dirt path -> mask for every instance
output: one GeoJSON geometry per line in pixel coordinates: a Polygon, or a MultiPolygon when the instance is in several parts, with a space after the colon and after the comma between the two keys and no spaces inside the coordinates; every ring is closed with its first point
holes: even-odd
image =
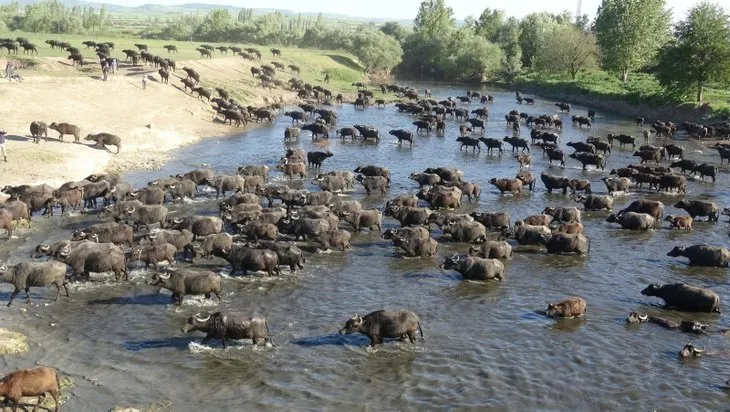
{"type": "Polygon", "coordinates": [[[220,86],[229,89],[228,84],[236,88],[239,94],[246,97],[245,104],[262,105],[265,99],[272,101],[294,101],[294,92],[280,90],[266,91],[266,98],[260,97],[262,90],[256,87],[250,73],[250,65],[242,62],[240,58],[221,58],[206,62],[192,61],[178,63],[177,73],[171,76],[169,86],[148,79],[146,89],[142,89],[142,77],[144,73],[159,79],[155,69],[137,67],[123,68],[104,82],[93,76],[75,76],[75,70],[50,58],[44,61],[43,71],[23,73],[25,79],[24,83],[10,82],[0,79],[0,97],[4,102],[0,107],[0,128],[8,132],[8,163],[0,162],[0,186],[21,184],[44,183],[57,186],[67,181],[78,180],[92,173],[107,169],[118,170],[159,167],[166,160],[166,153],[173,149],[207,137],[240,133],[243,129],[229,126],[213,120],[215,113],[207,101],[202,101],[183,92],[177,76],[185,74],[180,68],[186,65],[197,70],[206,87],[220,86]],[[36,120],[47,122],[66,122],[78,125],[82,129],[81,144],[88,133],[108,132],[122,137],[122,149],[119,155],[73,142],[73,136],[64,136],[64,143],[58,142],[58,132],[49,129],[49,140],[34,145],[30,137],[29,124],[36,120]]]}

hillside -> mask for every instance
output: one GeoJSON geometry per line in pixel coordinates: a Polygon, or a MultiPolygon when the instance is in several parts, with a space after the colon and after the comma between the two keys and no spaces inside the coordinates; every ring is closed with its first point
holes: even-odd
{"type": "MultiPolygon", "coordinates": [[[[0,162],[0,180],[5,184],[40,182],[56,185],[110,168],[117,170],[160,167],[170,150],[204,138],[242,133],[243,129],[220,123],[209,103],[182,91],[179,79],[184,73],[180,68],[187,65],[199,72],[202,86],[212,90],[216,87],[226,88],[239,102],[256,106],[277,102],[294,102],[296,98],[293,91],[261,89],[249,71],[253,64],[238,57],[216,57],[210,60],[177,60],[178,70],[171,76],[169,84],[161,84],[156,69],[152,67],[123,65],[118,73],[110,76],[107,82],[101,81],[98,63],[94,62],[81,71],[69,65],[65,59],[49,55],[58,53],[44,47],[40,57],[33,59],[33,69],[20,69],[24,83],[0,81],[0,98],[13,103],[4,105],[2,126],[8,133],[9,163],[0,162]],[[89,133],[108,132],[122,137],[122,152],[118,155],[84,145],[72,144],[73,136],[65,136],[65,143],[59,143],[57,131],[49,130],[49,140],[34,145],[29,136],[29,123],[37,120],[50,122],[68,122],[81,127],[81,140],[89,133]],[[142,89],[142,75],[150,76],[146,90],[142,89]]],[[[360,72],[341,63],[354,64],[348,57],[304,50],[284,49],[281,61],[286,64],[295,63],[302,67],[301,78],[314,84],[321,84],[324,71],[329,71],[334,80],[329,86],[333,91],[353,91],[348,82],[364,79],[360,72]]],[[[182,55],[193,56],[192,44],[178,44],[182,55]]],[[[285,81],[291,77],[291,73],[279,73],[285,81]]],[[[117,44],[117,50],[125,48],[125,44],[117,44]]],[[[162,46],[150,44],[153,50],[162,46]]],[[[79,45],[80,38],[71,42],[79,45]]]]}

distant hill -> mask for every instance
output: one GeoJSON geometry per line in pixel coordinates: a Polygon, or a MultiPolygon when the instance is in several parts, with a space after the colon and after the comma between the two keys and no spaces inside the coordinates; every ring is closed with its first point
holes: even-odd
{"type": "MultiPolygon", "coordinates": [[[[99,2],[75,0],[60,0],[65,5],[71,7],[75,6],[100,8],[102,4],[106,4],[107,9],[109,13],[124,14],[144,14],[157,15],[164,14],[168,15],[173,14],[186,14],[198,12],[205,13],[215,9],[227,9],[235,16],[242,8],[225,5],[217,5],[197,3],[188,3],[179,5],[169,6],[154,4],[147,4],[135,7],[131,7],[114,4],[99,2]]],[[[386,18],[367,18],[337,14],[321,13],[324,19],[331,20],[357,22],[368,23],[366,22],[382,23],[394,20],[386,18]]],[[[291,16],[301,15],[307,17],[317,17],[320,13],[315,12],[297,13],[289,10],[270,8],[254,8],[254,14],[258,15],[278,12],[284,15],[291,16]]],[[[18,0],[17,2],[22,6],[35,3],[37,0],[18,0]]],[[[408,25],[412,24],[412,20],[395,20],[402,24],[408,25]]],[[[7,4],[12,2],[12,0],[0,0],[0,4],[7,4]]]]}

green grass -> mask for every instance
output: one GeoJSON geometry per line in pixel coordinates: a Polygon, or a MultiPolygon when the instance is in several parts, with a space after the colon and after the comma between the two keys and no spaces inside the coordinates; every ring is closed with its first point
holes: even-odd
{"type": "MultiPolygon", "coordinates": [[[[624,101],[634,104],[675,105],[686,105],[695,106],[696,102],[688,99],[682,100],[676,100],[666,93],[654,75],[645,73],[632,73],[626,83],[622,82],[617,75],[602,71],[582,72],[574,79],[534,72],[521,75],[516,81],[517,85],[523,84],[532,85],[567,94],[584,94],[624,101]]],[[[730,115],[730,90],[715,88],[706,88],[704,102],[710,108],[709,117],[721,117],[725,115],[730,115]]]]}
{"type": "MultiPolygon", "coordinates": [[[[200,53],[196,50],[202,43],[159,40],[107,35],[66,35],[13,32],[2,32],[0,36],[10,38],[25,37],[38,48],[39,55],[25,55],[20,51],[16,58],[23,60],[27,70],[33,70],[34,65],[41,71],[43,67],[35,58],[57,58],[65,62],[69,53],[58,49],[52,49],[44,42],[51,39],[65,41],[78,48],[87,60],[97,62],[94,50],[82,45],[82,41],[91,40],[97,42],[115,42],[115,49],[111,54],[121,60],[125,57],[121,50],[128,49],[137,50],[134,43],[146,44],[150,53],[164,57],[169,57],[176,61],[200,60],[200,53]],[[177,46],[179,52],[169,54],[162,46],[172,44],[177,46]]],[[[330,74],[330,83],[327,87],[336,92],[353,92],[357,89],[350,85],[354,82],[366,81],[367,78],[362,68],[353,56],[340,52],[319,50],[277,47],[283,52],[281,57],[273,58],[268,47],[243,44],[223,43],[205,43],[214,46],[238,46],[242,48],[251,47],[257,48],[262,54],[262,60],[255,64],[266,64],[276,60],[286,65],[295,64],[302,69],[300,76],[304,81],[314,84],[323,84],[325,72],[330,74]]],[[[226,56],[213,49],[213,60],[226,56]]],[[[62,75],[89,74],[82,72],[66,72],[62,75]]],[[[280,77],[286,81],[289,77],[289,73],[281,73],[280,77]]],[[[230,50],[227,56],[239,58],[230,50]]],[[[0,59],[5,58],[5,53],[1,52],[0,59]]]]}

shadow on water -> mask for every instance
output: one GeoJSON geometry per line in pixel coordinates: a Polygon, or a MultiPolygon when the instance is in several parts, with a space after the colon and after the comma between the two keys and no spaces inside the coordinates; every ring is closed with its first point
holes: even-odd
{"type": "Polygon", "coordinates": [[[292,344],[303,347],[337,346],[341,346],[346,344],[355,345],[365,345],[369,343],[368,338],[363,335],[340,335],[336,333],[332,334],[302,338],[291,341],[292,344]]]}
{"type": "Polygon", "coordinates": [[[166,305],[170,303],[170,295],[152,293],[154,294],[135,295],[133,296],[116,297],[105,299],[92,300],[87,303],[90,305],[107,305],[111,304],[118,305],[140,305],[151,306],[166,305]]]}
{"type": "Polygon", "coordinates": [[[177,337],[158,339],[135,341],[127,341],[123,343],[123,347],[128,351],[135,352],[152,349],[167,348],[172,348],[186,351],[191,343],[199,339],[199,337],[193,336],[186,336],[184,337],[177,337]]]}

